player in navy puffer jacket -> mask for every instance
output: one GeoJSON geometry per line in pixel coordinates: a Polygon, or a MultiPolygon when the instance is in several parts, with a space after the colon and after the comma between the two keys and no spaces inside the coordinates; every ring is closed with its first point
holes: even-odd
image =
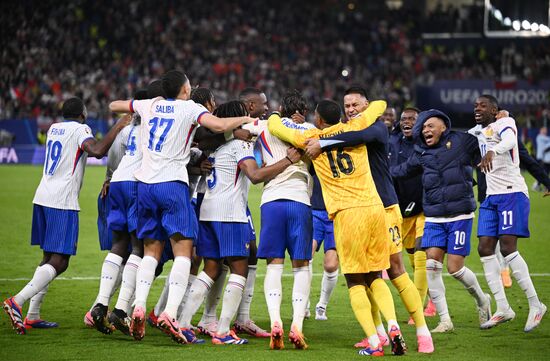
{"type": "Polygon", "coordinates": [[[440,324],[431,332],[446,332],[454,330],[446,303],[445,288],[442,277],[443,259],[447,252],[447,269],[450,274],[464,285],[476,300],[480,324],[491,318],[490,297],[481,290],[475,274],[464,265],[465,257],[470,253],[470,238],[476,202],[473,191],[473,166],[477,165],[481,159],[477,139],[469,134],[451,130],[451,122],[448,116],[439,110],[432,109],[419,114],[412,132],[416,139],[415,152],[404,164],[390,169],[395,178],[411,176],[422,172],[423,198],[423,207],[426,218],[422,246],[427,252],[427,274],[429,291],[440,317],[440,324]]]}

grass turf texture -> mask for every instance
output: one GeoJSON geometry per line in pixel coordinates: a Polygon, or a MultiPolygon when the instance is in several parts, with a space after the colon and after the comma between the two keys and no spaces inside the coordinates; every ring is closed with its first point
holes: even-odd
{"type": "MultiPolygon", "coordinates": [[[[26,336],[17,335],[12,329],[7,317],[2,311],[0,318],[0,360],[175,360],[189,357],[204,360],[237,359],[246,360],[332,360],[360,358],[352,344],[365,337],[352,312],[344,278],[340,277],[328,308],[328,321],[305,320],[304,329],[310,348],[305,351],[294,350],[291,344],[285,339],[286,350],[270,352],[268,339],[249,338],[251,344],[242,346],[212,346],[208,339],[206,345],[177,345],[159,331],[147,326],[145,339],[138,343],[118,332],[109,336],[85,327],[82,320],[95,298],[98,290],[100,270],[105,254],[99,250],[96,226],[96,199],[104,177],[104,167],[88,167],[80,197],[80,232],[77,256],[73,257],[64,278],[83,277],[96,277],[92,280],[56,280],[51,286],[42,306],[42,318],[60,323],[60,328],[47,330],[30,330],[26,336]]],[[[445,276],[448,303],[455,327],[454,333],[434,335],[435,351],[434,355],[421,355],[416,352],[416,339],[413,327],[407,325],[408,316],[400,299],[391,285],[399,321],[409,348],[406,359],[468,360],[474,358],[485,360],[537,360],[550,359],[550,314],[538,328],[529,334],[522,332],[528,312],[527,302],[516,282],[506,293],[517,315],[514,321],[486,331],[479,330],[478,319],[474,301],[456,280],[445,276]]],[[[2,300],[20,290],[32,275],[41,258],[41,250],[29,245],[33,196],[41,176],[42,167],[22,166],[0,166],[0,242],[2,249],[0,260],[0,296],[2,300]]],[[[546,245],[550,238],[550,198],[543,199],[539,192],[531,195],[531,211],[530,222],[532,239],[520,241],[519,247],[533,274],[547,274],[533,277],[534,284],[542,301],[550,306],[550,254],[546,245]]],[[[261,327],[268,328],[269,320],[263,292],[265,262],[260,259],[254,299],[251,312],[253,318],[261,327]]],[[[292,284],[291,269],[287,262],[283,282],[284,291],[282,309],[286,338],[292,317],[291,300],[292,284]]],[[[312,314],[319,296],[322,271],[322,254],[316,254],[311,302],[312,314]]],[[[259,231],[259,203],[261,188],[253,186],[250,193],[250,208],[259,231]]],[[[473,236],[471,256],[467,260],[467,265],[478,274],[482,271],[476,249],[478,240],[473,236]]],[[[165,280],[159,280],[153,284],[147,309],[153,308],[165,280]]],[[[481,274],[477,276],[484,291],[489,292],[485,279],[481,274]]],[[[428,324],[431,329],[437,325],[437,318],[428,318],[428,324]]],[[[164,270],[164,275],[168,274],[170,263],[164,270]]],[[[201,309],[194,321],[199,321],[201,309]]],[[[404,261],[410,271],[408,258],[404,261]]],[[[392,352],[386,347],[386,356],[392,352]]]]}

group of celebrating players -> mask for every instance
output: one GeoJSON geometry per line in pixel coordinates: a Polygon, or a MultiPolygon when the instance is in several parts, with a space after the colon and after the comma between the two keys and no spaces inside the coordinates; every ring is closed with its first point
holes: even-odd
{"type": "Polygon", "coordinates": [[[140,341],[144,337],[146,320],[179,343],[204,343],[195,332],[209,336],[214,344],[247,344],[237,333],[270,338],[270,349],[283,349],[285,329],[280,315],[283,267],[286,251],[291,258],[294,280],[292,295],[293,318],[287,337],[297,350],[308,348],[303,332],[303,320],[310,315],[311,259],[324,242],[325,258],[320,300],[315,307],[315,319],[326,320],[328,303],[337,281],[339,266],[347,282],[352,309],[367,337],[356,344],[361,355],[384,356],[383,346],[390,345],[392,354],[403,355],[407,349],[398,323],[391,293],[381,274],[386,270],[416,328],[418,353],[433,353],[432,333],[453,331],[442,278],[443,260],[447,253],[447,271],[474,296],[482,330],[515,318],[504,291],[499,253],[526,295],[530,307],[525,332],[537,328],[547,308],[538,298],[525,261],[517,250],[517,238],[528,237],[529,194],[519,168],[520,152],[515,122],[490,95],[481,95],[474,104],[476,126],[466,133],[452,130],[450,118],[442,111],[405,108],[397,125],[394,110],[383,101],[369,101],[362,87],[350,87],[343,96],[345,118],[338,102],[323,99],[316,106],[313,124],[305,121],[307,103],[298,91],[291,91],[282,98],[280,109],[268,116],[267,98],[261,90],[247,87],[237,99],[217,106],[210,89],[192,88],[186,75],[173,69],[128,100],[116,100],[109,105],[112,112],[124,114],[101,141],[96,141],[86,123],[86,107],[80,98],[71,98],[62,104],[64,122],[53,124],[48,131],[43,175],[34,198],[31,244],[40,245],[44,255],[31,280],[18,294],[5,300],[3,306],[18,334],[25,334],[27,329],[57,327],[56,323],[41,320],[40,307],[50,283],[68,267],[70,256],[77,253],[79,197],[87,154],[99,158],[108,154],[107,177],[99,198],[106,234],[100,236],[102,249],[109,250],[102,267],[99,293],[83,321],[106,335],[118,330],[140,341]],[[478,220],[479,252],[487,281],[498,310],[491,312],[491,296],[483,292],[474,273],[465,266],[476,205],[473,172],[478,165],[481,170],[476,181],[486,189],[478,220]],[[258,259],[267,259],[264,292],[271,323],[269,332],[260,328],[250,317],[258,259]],[[261,232],[258,246],[248,205],[249,183],[264,183],[261,201],[261,232]],[[169,259],[174,261],[155,309],[146,312],[150,287],[169,259]],[[424,306],[427,293],[441,320],[431,333],[426,324],[424,306]],[[407,249],[414,271],[414,283],[405,270],[401,249],[407,249]],[[195,328],[190,321],[204,302],[203,317],[195,328]],[[112,295],[120,288],[114,309],[108,310],[112,295]],[[29,310],[23,320],[22,306],[29,300],[29,310]],[[220,298],[223,305],[218,319],[216,309],[220,298]]]}

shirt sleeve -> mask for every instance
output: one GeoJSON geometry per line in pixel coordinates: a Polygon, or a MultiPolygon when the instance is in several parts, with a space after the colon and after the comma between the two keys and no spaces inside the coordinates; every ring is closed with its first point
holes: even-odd
{"type": "Polygon", "coordinates": [[[481,160],[481,155],[480,151],[479,144],[477,137],[469,133],[463,133],[463,135],[465,139],[465,148],[467,152],[471,157],[471,161],[474,166],[478,164],[481,160]]]}
{"type": "Polygon", "coordinates": [[[242,128],[248,130],[253,136],[257,136],[261,133],[264,128],[265,130],[265,125],[266,121],[264,120],[256,120],[255,122],[249,123],[243,125],[242,128]]]}
{"type": "Polygon", "coordinates": [[[78,144],[79,148],[82,148],[82,144],[87,140],[89,139],[93,139],[94,137],[90,127],[87,125],[83,124],[83,125],[79,127],[78,132],[77,130],[78,144]]]}
{"type": "Polygon", "coordinates": [[[375,123],[378,118],[382,115],[386,108],[386,102],[382,100],[378,100],[370,103],[367,109],[346,123],[346,128],[351,131],[364,129],[375,123]]]}
{"type": "Polygon", "coordinates": [[[320,139],[320,145],[323,150],[331,149],[337,147],[353,147],[362,144],[366,144],[375,142],[384,143],[384,135],[382,132],[387,132],[384,124],[384,128],[374,126],[358,131],[354,131],[346,132],[329,137],[320,139]]]}
{"type": "Polygon", "coordinates": [[[201,117],[205,114],[210,114],[210,113],[203,105],[192,102],[193,104],[192,108],[191,110],[193,119],[195,124],[200,124],[201,117]]]}
{"type": "Polygon", "coordinates": [[[422,166],[420,162],[418,153],[414,152],[407,160],[407,161],[397,166],[390,167],[390,173],[393,178],[402,178],[415,176],[421,174],[423,170],[422,166]]]}
{"type": "Polygon", "coordinates": [[[516,146],[517,142],[517,130],[514,119],[510,117],[498,119],[496,129],[501,139],[499,143],[494,146],[492,150],[497,154],[502,154],[512,149],[516,146]]]}
{"type": "Polygon", "coordinates": [[[253,149],[254,145],[252,142],[243,141],[239,140],[235,140],[234,152],[235,158],[238,164],[239,163],[247,159],[250,159],[255,160],[254,155],[253,149]]]}
{"type": "Polygon", "coordinates": [[[301,129],[290,128],[284,125],[280,116],[276,112],[269,117],[268,122],[268,129],[271,134],[288,143],[296,147],[301,148],[305,148],[305,143],[307,138],[311,138],[318,134],[317,129],[311,129],[306,131],[301,129]]]}
{"type": "Polygon", "coordinates": [[[128,139],[132,126],[133,125],[129,125],[124,128],[117,136],[109,149],[108,153],[106,175],[106,180],[109,181],[111,180],[113,172],[117,169],[126,151],[127,147],[128,139]]]}

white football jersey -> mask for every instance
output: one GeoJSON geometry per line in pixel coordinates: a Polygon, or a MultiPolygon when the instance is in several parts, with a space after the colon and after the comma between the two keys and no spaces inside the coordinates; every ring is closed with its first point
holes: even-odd
{"type": "Polygon", "coordinates": [[[174,181],[180,181],[188,183],[188,175],[186,167],[190,157],[190,147],[202,115],[209,112],[203,106],[190,100],[186,101],[177,99],[171,100],[158,97],[154,99],[132,101],[132,109],[141,116],[141,137],[140,142],[143,155],[141,166],[134,174],[139,181],[150,184],[155,183],[174,181]]]}
{"type": "MultiPolygon", "coordinates": [[[[189,174],[189,194],[191,199],[196,197],[195,196],[195,192],[196,194],[198,184],[199,184],[202,177],[201,175],[189,174]]],[[[190,157],[189,166],[201,166],[199,165],[198,161],[202,155],[202,151],[197,148],[191,148],[190,151],[190,157]]]]}
{"type": "Polygon", "coordinates": [[[52,124],[47,132],[46,149],[46,155],[43,169],[42,178],[34,196],[33,203],[52,208],[70,210],[80,210],[78,199],[82,184],[85,166],[87,158],[87,153],[83,151],[81,147],[84,141],[93,137],[92,132],[89,126],[73,121],[52,124]]]}
{"type": "Polygon", "coordinates": [[[200,210],[200,221],[235,222],[248,222],[246,211],[250,181],[240,169],[239,164],[242,160],[250,159],[254,160],[253,147],[253,143],[239,140],[232,140],[221,146],[208,158],[213,165],[211,173],[206,178],[207,189],[200,210]]]}
{"type": "Polygon", "coordinates": [[[123,155],[112,176],[111,182],[134,181],[138,181],[133,174],[140,168],[142,160],[142,151],[140,146],[141,128],[140,124],[136,125],[130,124],[123,129],[118,135],[109,152],[109,157],[111,157],[111,149],[114,152],[118,152],[122,151],[123,155]]]}
{"type": "Polygon", "coordinates": [[[481,155],[482,157],[490,150],[494,151],[495,155],[492,162],[492,170],[488,173],[486,173],[487,195],[498,194],[505,194],[519,192],[524,192],[528,197],[528,189],[524,179],[521,174],[519,164],[519,153],[517,141],[517,129],[514,119],[510,117],[506,117],[497,120],[483,129],[480,124],[469,130],[469,133],[475,135],[478,139],[481,155]]]}
{"type": "MultiPolygon", "coordinates": [[[[288,167],[281,173],[264,185],[261,201],[262,206],[265,203],[280,199],[292,200],[309,205],[313,187],[313,180],[308,170],[308,164],[302,161],[300,161],[295,164],[288,167]]],[[[243,128],[248,130],[257,137],[256,141],[260,146],[263,161],[267,167],[287,157],[287,151],[289,144],[272,135],[269,131],[267,125],[267,120],[260,120],[255,122],[243,125],[243,128]]],[[[287,127],[298,129],[310,129],[316,127],[312,124],[307,122],[300,124],[294,123],[290,118],[283,118],[282,121],[287,127]]]]}

